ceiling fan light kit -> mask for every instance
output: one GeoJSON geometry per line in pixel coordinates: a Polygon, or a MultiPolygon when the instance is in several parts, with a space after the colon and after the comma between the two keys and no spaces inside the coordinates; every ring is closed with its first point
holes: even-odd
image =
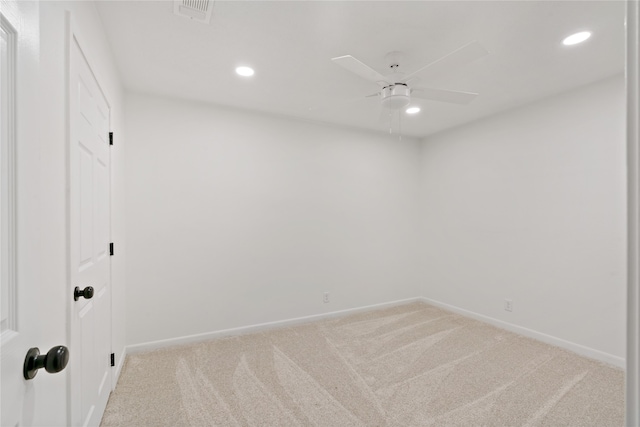
{"type": "Polygon", "coordinates": [[[411,90],[406,84],[400,83],[395,83],[397,84],[390,85],[383,88],[380,93],[382,107],[388,109],[395,110],[400,109],[410,103],[410,96],[411,90]]]}
{"type": "MultiPolygon", "coordinates": [[[[366,95],[363,99],[377,95],[380,100],[381,108],[381,120],[392,116],[386,112],[399,111],[410,104],[412,98],[457,104],[467,104],[477,97],[477,93],[459,91],[437,88],[415,87],[418,75],[424,78],[450,72],[485,56],[489,53],[479,42],[473,41],[459,48],[439,59],[421,67],[406,76],[401,70],[400,64],[404,55],[400,52],[389,52],[385,58],[389,65],[390,74],[384,75],[351,55],[346,55],[332,58],[333,62],[350,72],[380,86],[380,91],[372,95],[366,95]]],[[[410,114],[418,112],[414,109],[410,114]]]]}

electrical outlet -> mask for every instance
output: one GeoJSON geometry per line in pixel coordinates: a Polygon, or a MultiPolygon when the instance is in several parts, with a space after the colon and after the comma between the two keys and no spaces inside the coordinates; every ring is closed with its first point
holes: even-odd
{"type": "Polygon", "coordinates": [[[505,299],[504,302],[504,310],[507,311],[512,312],[513,310],[513,301],[509,299],[505,299]]]}
{"type": "Polygon", "coordinates": [[[324,293],[323,294],[323,302],[325,303],[329,303],[329,294],[330,293],[326,292],[324,293]]]}

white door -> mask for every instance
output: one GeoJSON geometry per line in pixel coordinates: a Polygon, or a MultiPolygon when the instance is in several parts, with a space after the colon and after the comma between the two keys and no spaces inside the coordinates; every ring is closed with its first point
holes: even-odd
{"type": "Polygon", "coordinates": [[[41,179],[40,149],[42,142],[38,129],[34,124],[39,122],[39,7],[37,2],[0,0],[1,69],[0,94],[1,101],[0,149],[0,278],[2,291],[0,296],[1,338],[1,393],[0,422],[2,426],[24,426],[64,423],[59,406],[64,404],[67,388],[65,372],[52,375],[41,369],[35,378],[27,381],[23,375],[23,367],[27,350],[37,346],[42,354],[46,354],[52,344],[64,344],[65,337],[60,334],[68,320],[55,314],[61,311],[43,297],[57,284],[45,278],[38,267],[47,256],[41,248],[42,215],[38,201],[51,190],[41,179]]]}
{"type": "Polygon", "coordinates": [[[73,291],[77,286],[81,290],[91,287],[93,291],[79,297],[72,307],[71,334],[71,346],[74,352],[70,368],[71,380],[71,421],[73,425],[98,425],[104,412],[111,388],[111,368],[110,364],[111,338],[110,252],[109,247],[110,221],[110,192],[109,107],[72,28],[70,52],[69,109],[70,117],[70,211],[70,285],[73,291]]]}

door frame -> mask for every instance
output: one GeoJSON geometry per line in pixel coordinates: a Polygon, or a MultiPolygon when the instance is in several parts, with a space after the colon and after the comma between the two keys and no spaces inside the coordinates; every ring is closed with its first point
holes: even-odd
{"type": "Polygon", "coordinates": [[[627,332],[626,375],[626,426],[640,426],[640,352],[640,186],[638,181],[640,177],[640,96],[638,92],[640,88],[640,74],[638,62],[640,58],[638,51],[640,47],[640,8],[638,0],[627,0],[626,21],[627,52],[626,63],[627,115],[627,195],[628,223],[627,227],[628,241],[627,332]]]}
{"type": "MultiPolygon", "coordinates": [[[[73,18],[71,13],[68,9],[65,13],[66,44],[65,49],[65,81],[66,103],[65,107],[66,115],[66,163],[67,199],[66,203],[67,211],[66,215],[67,221],[67,286],[68,296],[67,300],[68,332],[71,359],[75,350],[80,348],[75,331],[77,323],[74,301],[72,297],[74,285],[71,281],[71,192],[71,166],[70,161],[72,140],[71,135],[72,120],[71,109],[71,89],[72,79],[71,70],[72,52],[76,43],[86,62],[109,109],[109,131],[112,132],[112,105],[100,82],[101,80],[91,65],[96,63],[91,56],[91,51],[85,48],[89,45],[73,18]]],[[[78,373],[79,365],[69,362],[68,373],[68,422],[70,426],[81,425],[82,421],[80,417],[81,407],[81,400],[77,384],[81,383],[73,380],[78,373]]],[[[112,324],[113,312],[111,262],[111,257],[109,263],[109,310],[109,327],[108,348],[113,352],[113,331],[112,324]]],[[[112,230],[112,214],[111,210],[112,198],[111,178],[113,171],[111,150],[109,150],[109,190],[108,207],[109,223],[108,228],[109,240],[111,240],[112,230]]],[[[110,383],[109,392],[113,391],[114,367],[109,370],[109,379],[110,383]]]]}

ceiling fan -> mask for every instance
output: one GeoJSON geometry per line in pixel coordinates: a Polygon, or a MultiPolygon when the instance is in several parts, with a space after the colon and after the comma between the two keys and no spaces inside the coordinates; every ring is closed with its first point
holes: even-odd
{"type": "Polygon", "coordinates": [[[413,86],[418,80],[418,74],[423,78],[453,71],[455,69],[487,55],[489,53],[479,42],[475,41],[463,46],[445,56],[422,67],[411,73],[406,75],[399,70],[402,53],[394,52],[385,55],[391,72],[385,76],[354,57],[350,55],[336,57],[331,60],[349,71],[367,80],[379,85],[381,91],[365,96],[364,98],[378,97],[381,101],[382,111],[382,117],[406,106],[410,103],[412,98],[424,99],[459,104],[467,104],[477,97],[477,93],[413,86]]]}

